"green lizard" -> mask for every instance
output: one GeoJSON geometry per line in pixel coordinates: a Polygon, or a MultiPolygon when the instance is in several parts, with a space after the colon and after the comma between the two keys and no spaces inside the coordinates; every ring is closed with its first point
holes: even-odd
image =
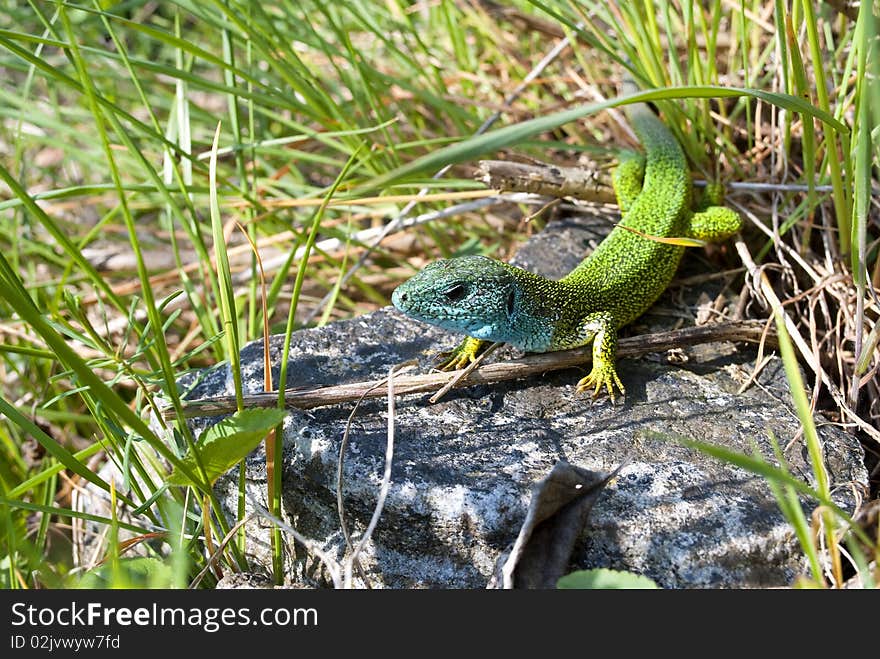
{"type": "MultiPolygon", "coordinates": [[[[627,105],[627,116],[645,151],[644,155],[633,152],[621,159],[611,178],[623,219],[586,259],[561,280],[552,280],[487,257],[471,256],[434,261],[392,292],[393,306],[413,318],[468,335],[441,366],[444,370],[464,367],[492,342],[505,342],[528,352],[545,352],[571,348],[592,343],[592,371],[577,383],[577,392],[593,389],[594,399],[605,386],[613,403],[615,396],[614,387],[626,393],[615,369],[618,330],[644,313],[670,284],[685,247],[650,239],[654,237],[690,237],[718,243],[740,231],[741,219],[737,213],[721,205],[721,186],[711,186],[693,208],[690,174],[684,154],[675,137],[646,104],[627,105]]],[[[633,83],[625,83],[627,91],[636,91],[633,83]]]]}

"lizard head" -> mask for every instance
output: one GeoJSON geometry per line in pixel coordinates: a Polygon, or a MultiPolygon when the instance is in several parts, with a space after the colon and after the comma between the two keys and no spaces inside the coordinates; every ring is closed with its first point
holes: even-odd
{"type": "Polygon", "coordinates": [[[467,256],[450,259],[442,259],[431,263],[410,279],[396,288],[392,295],[392,302],[396,308],[411,317],[449,330],[463,332],[472,337],[495,341],[510,341],[513,317],[515,316],[520,296],[519,288],[510,267],[484,256],[467,256]]]}

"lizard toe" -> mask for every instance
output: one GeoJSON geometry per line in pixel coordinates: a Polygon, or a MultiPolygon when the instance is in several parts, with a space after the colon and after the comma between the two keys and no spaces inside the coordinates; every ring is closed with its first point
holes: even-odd
{"type": "Polygon", "coordinates": [[[487,342],[469,337],[451,351],[442,352],[435,357],[435,368],[442,371],[458,370],[466,367],[477,359],[478,355],[486,350],[487,342]]]}
{"type": "Polygon", "coordinates": [[[469,361],[466,355],[458,354],[454,351],[445,351],[436,355],[434,359],[434,365],[437,370],[444,371],[457,370],[467,365],[469,361]]]}
{"type": "Polygon", "coordinates": [[[612,403],[616,403],[615,390],[615,386],[621,394],[625,395],[625,390],[614,368],[606,365],[593,368],[591,372],[577,383],[576,392],[581,393],[592,391],[592,398],[595,400],[601,396],[603,387],[607,390],[607,393],[612,403]]]}

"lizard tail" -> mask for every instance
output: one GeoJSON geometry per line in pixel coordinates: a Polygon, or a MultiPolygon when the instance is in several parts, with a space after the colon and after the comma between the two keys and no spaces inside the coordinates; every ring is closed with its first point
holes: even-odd
{"type": "MultiPolygon", "coordinates": [[[[626,115],[648,156],[648,166],[651,175],[646,177],[643,193],[650,188],[650,194],[655,194],[658,198],[664,198],[668,195],[689,195],[689,179],[686,180],[687,165],[685,157],[680,145],[672,134],[646,102],[630,103],[624,107],[626,115]],[[659,168],[651,163],[660,163],[659,168]]],[[[626,69],[621,86],[622,95],[630,95],[640,91],[630,71],[626,69]]]]}
{"type": "Polygon", "coordinates": [[[621,85],[621,95],[630,95],[640,91],[631,73],[627,70],[624,75],[621,85]]]}
{"type": "MultiPolygon", "coordinates": [[[[626,96],[634,94],[640,90],[629,70],[625,70],[621,85],[621,94],[626,96]]],[[[632,120],[637,115],[642,115],[646,113],[653,114],[647,103],[641,102],[627,105],[624,109],[628,117],[632,120]]]]}

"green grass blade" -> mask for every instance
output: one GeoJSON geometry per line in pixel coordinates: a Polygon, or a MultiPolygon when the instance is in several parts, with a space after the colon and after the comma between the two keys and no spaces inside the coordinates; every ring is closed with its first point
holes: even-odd
{"type": "MultiPolygon", "coordinates": [[[[91,470],[69,451],[48,435],[29,419],[22,414],[10,403],[0,396],[0,412],[6,416],[40,444],[44,449],[62,465],[85,480],[108,492],[111,488],[107,482],[91,470]]],[[[9,496],[13,496],[12,492],[18,492],[21,486],[9,492],[9,496]]],[[[134,504],[130,501],[126,501],[130,505],[134,504]]]]}
{"type": "MultiPolygon", "coordinates": [[[[839,244],[844,251],[849,249],[851,237],[850,215],[851,201],[845,190],[844,180],[835,135],[830,129],[830,124],[823,125],[831,181],[834,191],[832,197],[840,235],[839,244]]],[[[807,32],[807,42],[809,46],[814,69],[817,73],[814,82],[817,95],[818,107],[824,111],[830,112],[830,107],[824,72],[824,59],[812,0],[802,0],[801,4],[804,12],[804,21],[807,32]]]]}
{"type": "MultiPolygon", "coordinates": [[[[15,311],[43,340],[56,355],[58,361],[73,372],[80,383],[88,388],[88,395],[96,401],[106,407],[113,417],[131,428],[134,433],[145,440],[170,463],[176,467],[181,462],[128,406],[125,401],[109,388],[98,376],[87,362],[80,357],[63,336],[59,334],[49,322],[45,320],[34,306],[30,297],[7,282],[0,290],[0,298],[4,299],[15,311]]],[[[0,251],[0,271],[10,269],[4,255],[0,251]]]]}
{"type": "MultiPolygon", "coordinates": [[[[795,491],[790,485],[782,484],[771,478],[767,480],[782,512],[792,525],[803,552],[807,558],[814,581],[819,585],[824,582],[821,566],[817,549],[813,541],[810,527],[795,491]]],[[[784,457],[773,432],[768,429],[768,433],[774,454],[781,470],[789,473],[784,457]]],[[[762,458],[756,445],[754,452],[756,458],[762,458]]]]}
{"type": "Polygon", "coordinates": [[[220,125],[218,121],[212,147],[212,155],[209,166],[210,214],[215,258],[219,288],[220,316],[224,332],[224,340],[226,347],[226,355],[232,369],[237,408],[242,411],[242,395],[237,312],[236,312],[231,273],[225,242],[216,185],[216,169],[217,165],[216,154],[220,133],[220,125]]]}
{"type": "MultiPolygon", "coordinates": [[[[34,503],[10,499],[4,496],[0,496],[0,505],[6,505],[13,509],[21,509],[53,515],[72,517],[98,523],[109,527],[114,522],[111,518],[62,507],[34,503]]],[[[125,529],[135,533],[140,534],[150,531],[151,529],[142,527],[124,522],[117,521],[119,528],[125,529]]]]}

